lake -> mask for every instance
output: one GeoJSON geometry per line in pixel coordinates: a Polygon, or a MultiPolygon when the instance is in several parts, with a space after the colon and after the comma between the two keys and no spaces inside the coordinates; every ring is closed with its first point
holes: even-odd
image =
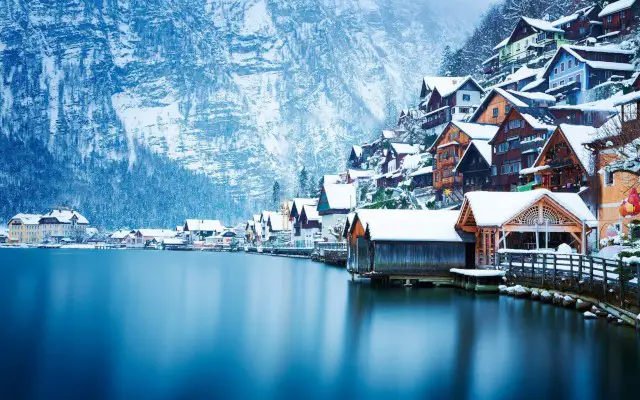
{"type": "Polygon", "coordinates": [[[67,399],[338,398],[561,398],[566,399],[637,398],[637,380],[640,375],[640,337],[633,329],[611,325],[603,321],[585,321],[580,313],[541,303],[493,295],[480,295],[449,288],[372,287],[367,281],[351,282],[347,271],[305,260],[236,253],[172,252],[165,251],[0,249],[0,398],[20,399],[43,398],[67,399]]]}

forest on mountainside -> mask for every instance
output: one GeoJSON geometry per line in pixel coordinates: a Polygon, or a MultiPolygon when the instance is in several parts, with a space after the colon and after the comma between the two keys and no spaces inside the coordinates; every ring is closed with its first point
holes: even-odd
{"type": "Polygon", "coordinates": [[[510,35],[516,23],[521,16],[540,19],[547,18],[552,21],[562,16],[571,14],[576,10],[594,4],[602,4],[606,1],[596,0],[505,0],[490,7],[466,41],[459,47],[446,46],[443,52],[440,73],[449,76],[461,76],[472,75],[478,77],[482,75],[482,62],[496,53],[495,46],[510,35]]]}

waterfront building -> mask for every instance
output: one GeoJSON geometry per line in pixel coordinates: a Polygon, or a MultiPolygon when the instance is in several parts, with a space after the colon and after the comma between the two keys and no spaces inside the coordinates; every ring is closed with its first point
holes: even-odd
{"type": "Polygon", "coordinates": [[[152,243],[157,244],[161,243],[163,239],[170,238],[174,238],[177,236],[177,232],[172,230],[166,229],[138,229],[133,231],[126,239],[126,248],[143,248],[147,247],[152,243]]]}
{"type": "Polygon", "coordinates": [[[41,243],[41,239],[42,237],[40,229],[39,222],[41,215],[37,214],[30,214],[20,213],[11,218],[8,223],[9,232],[8,235],[8,241],[11,243],[21,243],[32,244],[41,243]]]}
{"type": "Polygon", "coordinates": [[[474,242],[473,236],[456,230],[455,226],[458,216],[458,211],[440,210],[358,210],[350,217],[346,233],[348,247],[347,266],[349,271],[367,277],[384,277],[406,279],[426,277],[433,281],[448,277],[450,268],[473,268],[474,242]]]}
{"type": "Polygon", "coordinates": [[[39,221],[40,231],[40,235],[42,242],[59,242],[63,239],[72,239],[78,241],[83,237],[89,224],[88,220],[81,214],[74,210],[63,208],[56,208],[46,214],[42,215],[39,221]]]}
{"type": "Polygon", "coordinates": [[[113,245],[120,247],[121,246],[126,246],[126,240],[131,234],[136,232],[129,229],[122,229],[108,235],[107,239],[107,243],[113,245]]]}
{"type": "Polygon", "coordinates": [[[224,229],[224,227],[219,220],[195,219],[186,219],[184,225],[183,230],[186,234],[189,241],[191,242],[203,240],[207,237],[221,233],[224,229]]]}
{"type": "Polygon", "coordinates": [[[356,207],[356,196],[355,185],[351,184],[328,184],[324,183],[317,207],[318,214],[322,217],[322,240],[333,242],[336,241],[336,230],[338,226],[341,230],[347,215],[352,209],[356,207]]]}
{"type": "Polygon", "coordinates": [[[303,206],[300,216],[300,233],[295,244],[296,247],[313,247],[315,240],[321,238],[322,226],[322,218],[319,214],[316,205],[310,204],[303,206]]]}
{"type": "Polygon", "coordinates": [[[623,50],[616,46],[585,46],[565,45],[557,50],[543,75],[549,81],[547,93],[554,95],[559,103],[576,105],[587,101],[587,91],[608,81],[621,80],[631,77],[634,68],[630,61],[635,52],[623,50]]]}
{"type": "Polygon", "coordinates": [[[305,238],[303,234],[302,221],[302,211],[304,206],[307,205],[315,209],[318,202],[318,198],[297,198],[294,199],[292,208],[290,216],[291,216],[292,227],[291,232],[291,243],[296,247],[302,247],[298,245],[303,245],[305,241],[305,238]]]}
{"type": "Polygon", "coordinates": [[[475,264],[479,266],[495,265],[497,252],[501,249],[522,250],[554,249],[563,243],[569,244],[576,252],[586,254],[587,246],[587,234],[598,225],[596,218],[577,193],[554,193],[544,189],[522,192],[490,192],[480,191],[466,193],[456,225],[457,229],[474,234],[476,238],[475,249],[475,264]]]}

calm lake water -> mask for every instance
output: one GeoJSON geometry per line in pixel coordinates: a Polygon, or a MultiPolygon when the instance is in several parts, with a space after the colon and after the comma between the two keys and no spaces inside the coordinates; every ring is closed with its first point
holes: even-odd
{"type": "Polygon", "coordinates": [[[351,283],[346,271],[309,261],[254,255],[187,252],[0,249],[0,398],[102,399],[303,398],[561,398],[565,399],[636,398],[640,364],[640,337],[631,329],[613,326],[601,321],[584,321],[580,313],[534,302],[490,295],[477,295],[453,289],[403,288],[373,288],[366,282],[351,283]]]}

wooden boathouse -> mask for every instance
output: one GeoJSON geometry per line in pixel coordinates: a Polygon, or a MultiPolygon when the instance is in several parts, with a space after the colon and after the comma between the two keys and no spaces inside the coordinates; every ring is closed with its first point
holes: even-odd
{"type": "Polygon", "coordinates": [[[347,268],[351,273],[367,278],[378,278],[400,280],[412,280],[451,283],[451,268],[473,268],[474,258],[474,236],[457,230],[455,226],[459,211],[439,210],[359,210],[349,218],[349,223],[343,234],[347,237],[348,252],[347,257],[347,268]]]}

